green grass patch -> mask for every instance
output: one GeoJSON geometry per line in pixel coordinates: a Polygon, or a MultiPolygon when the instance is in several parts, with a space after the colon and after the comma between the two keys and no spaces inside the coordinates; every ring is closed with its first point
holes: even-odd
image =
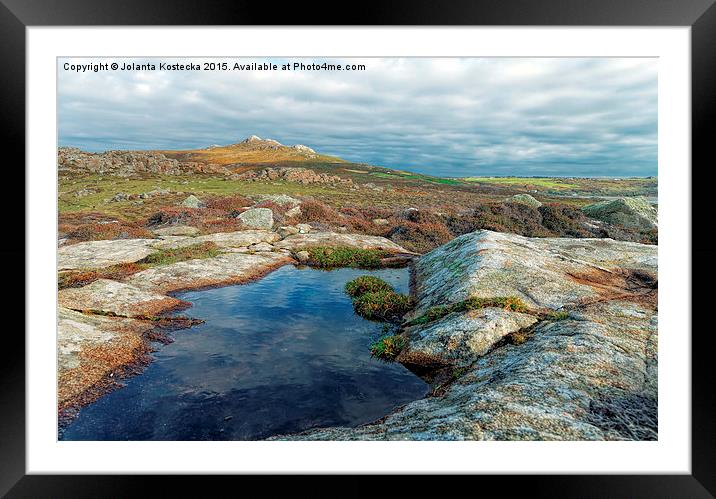
{"type": "Polygon", "coordinates": [[[187,260],[211,258],[219,255],[219,248],[214,242],[206,242],[183,247],[168,249],[163,249],[149,255],[137,263],[153,266],[165,265],[187,260]]]}
{"type": "Polygon", "coordinates": [[[353,306],[356,313],[364,318],[372,320],[398,322],[404,314],[414,307],[415,302],[412,296],[398,293],[386,282],[374,276],[361,276],[347,283],[345,287],[346,293],[353,298],[353,306]]]}
{"type": "Polygon", "coordinates": [[[438,306],[432,307],[424,314],[407,323],[407,326],[421,325],[433,322],[442,318],[453,312],[462,312],[490,307],[502,308],[506,310],[525,313],[529,312],[529,308],[520,298],[514,297],[507,297],[485,298],[472,297],[460,302],[445,306],[438,306]]]}
{"type": "Polygon", "coordinates": [[[578,188],[579,185],[561,180],[557,178],[532,178],[510,177],[468,177],[461,179],[468,182],[474,182],[513,186],[531,186],[549,189],[571,189],[578,188]]]}
{"type": "Polygon", "coordinates": [[[381,266],[381,260],[391,254],[385,251],[373,249],[365,249],[350,247],[339,247],[313,246],[315,247],[299,248],[293,252],[296,253],[303,251],[307,251],[309,255],[308,265],[323,268],[355,267],[358,268],[377,268],[381,266]]]}
{"type": "Polygon", "coordinates": [[[565,311],[551,311],[546,314],[545,318],[548,320],[555,321],[565,320],[569,318],[569,312],[565,311]]]}
{"type": "Polygon", "coordinates": [[[399,321],[404,314],[414,307],[414,300],[411,296],[397,293],[392,290],[377,291],[367,292],[357,297],[353,301],[353,306],[356,313],[366,319],[384,321],[399,321]]]}
{"type": "Polygon", "coordinates": [[[386,336],[382,337],[376,342],[371,345],[371,356],[387,362],[393,362],[405,346],[406,342],[403,337],[396,335],[391,336],[386,336]]]}
{"type": "Polygon", "coordinates": [[[348,295],[352,297],[357,297],[368,292],[393,291],[393,288],[388,283],[381,279],[374,276],[366,275],[368,276],[361,276],[345,284],[345,290],[348,295]]]}

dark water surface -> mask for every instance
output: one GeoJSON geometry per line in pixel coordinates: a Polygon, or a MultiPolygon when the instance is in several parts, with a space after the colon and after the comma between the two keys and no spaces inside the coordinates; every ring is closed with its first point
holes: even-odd
{"type": "Polygon", "coordinates": [[[386,269],[375,271],[344,269],[325,271],[286,266],[251,284],[182,293],[177,297],[195,304],[185,314],[206,320],[204,324],[172,333],[175,341],[159,348],[145,372],[128,380],[126,386],[107,395],[80,411],[79,417],[63,430],[62,440],[251,440],[318,427],[359,425],[382,417],[398,406],[421,397],[427,393],[427,385],[400,364],[386,364],[370,357],[369,345],[383,334],[382,324],[367,321],[355,315],[349,297],[342,291],[346,282],[360,275],[373,274],[386,280],[400,292],[408,292],[408,269],[386,269]]]}

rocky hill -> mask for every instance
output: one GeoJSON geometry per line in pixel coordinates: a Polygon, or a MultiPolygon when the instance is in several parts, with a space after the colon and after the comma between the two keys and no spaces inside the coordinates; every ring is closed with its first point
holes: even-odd
{"type": "Polygon", "coordinates": [[[161,175],[178,175],[195,173],[230,174],[231,172],[224,167],[217,164],[192,161],[181,161],[168,157],[163,153],[152,151],[108,151],[100,153],[95,153],[83,151],[77,148],[62,147],[58,149],[57,163],[59,175],[86,174],[97,174],[128,177],[140,174],[161,175]]]}
{"type": "Polygon", "coordinates": [[[175,175],[196,174],[229,175],[246,170],[247,165],[265,166],[270,163],[274,166],[286,163],[290,164],[316,160],[340,162],[340,159],[321,155],[309,147],[299,144],[291,146],[284,145],[272,139],[262,139],[254,135],[238,143],[225,146],[213,145],[201,150],[165,151],[122,151],[114,150],[98,153],[87,152],[73,147],[58,147],[57,163],[59,175],[86,174],[98,174],[128,177],[145,174],[154,175],[175,175]]]}
{"type": "Polygon", "coordinates": [[[186,160],[193,161],[209,162],[222,165],[230,165],[234,168],[250,164],[316,161],[341,162],[339,158],[319,154],[311,148],[302,144],[290,145],[285,145],[275,140],[267,138],[263,139],[255,135],[251,136],[237,143],[223,146],[215,145],[200,150],[172,151],[161,151],[168,155],[186,160]]]}

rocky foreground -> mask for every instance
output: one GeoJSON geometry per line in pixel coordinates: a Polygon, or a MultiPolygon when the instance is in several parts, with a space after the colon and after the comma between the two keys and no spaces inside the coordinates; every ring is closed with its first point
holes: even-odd
{"type": "MultiPolygon", "coordinates": [[[[531,238],[488,231],[476,231],[457,238],[415,260],[413,288],[417,303],[401,332],[407,345],[396,359],[434,383],[433,395],[405,406],[377,422],[357,428],[325,428],[276,439],[389,440],[588,440],[655,439],[657,435],[657,246],[604,239],[531,238]],[[415,321],[439,307],[445,307],[473,297],[492,298],[509,296],[520,298],[528,310],[516,311],[493,307],[449,313],[429,321],[415,321]]],[[[59,270],[79,270],[137,262],[157,250],[211,242],[220,248],[216,256],[147,268],[120,281],[100,279],[81,287],[59,291],[59,404],[61,409],[88,403],[112,385],[114,379],[129,368],[147,361],[148,337],[157,325],[150,318],[187,305],[168,294],[174,291],[247,282],[286,264],[298,263],[296,250],[308,246],[351,246],[405,254],[402,247],[383,237],[325,232],[293,233],[252,230],[196,236],[184,235],[175,227],[173,231],[156,230],[157,238],[85,242],[59,247],[59,270]]]]}
{"type": "Polygon", "coordinates": [[[484,297],[517,296],[530,306],[529,314],[492,308],[450,314],[436,321],[407,328],[403,333],[408,344],[397,359],[417,370],[423,366],[449,375],[430,397],[410,403],[375,423],[356,428],[325,428],[278,439],[354,440],[641,440],[657,438],[657,247],[602,239],[538,239],[480,230],[457,238],[421,258],[415,266],[415,290],[419,304],[412,316],[418,316],[436,305],[449,305],[473,296],[484,297]],[[533,313],[545,309],[563,312],[559,314],[533,313]]]}

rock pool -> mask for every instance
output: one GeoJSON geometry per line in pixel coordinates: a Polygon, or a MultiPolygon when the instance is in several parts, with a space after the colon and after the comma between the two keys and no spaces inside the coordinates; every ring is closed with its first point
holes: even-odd
{"type": "Polygon", "coordinates": [[[346,282],[360,275],[372,274],[384,279],[400,292],[408,292],[409,269],[385,269],[374,271],[343,269],[328,271],[284,266],[260,280],[249,284],[182,293],[176,297],[193,303],[193,307],[182,313],[206,320],[204,324],[172,333],[175,342],[161,347],[153,354],[153,361],[142,374],[126,380],[126,386],[103,397],[80,411],[78,417],[62,430],[61,440],[253,440],[320,427],[355,426],[380,418],[399,406],[426,395],[429,386],[398,363],[387,364],[370,357],[369,345],[384,333],[382,324],[367,321],[354,314],[350,300],[343,290],[346,282]]]}

